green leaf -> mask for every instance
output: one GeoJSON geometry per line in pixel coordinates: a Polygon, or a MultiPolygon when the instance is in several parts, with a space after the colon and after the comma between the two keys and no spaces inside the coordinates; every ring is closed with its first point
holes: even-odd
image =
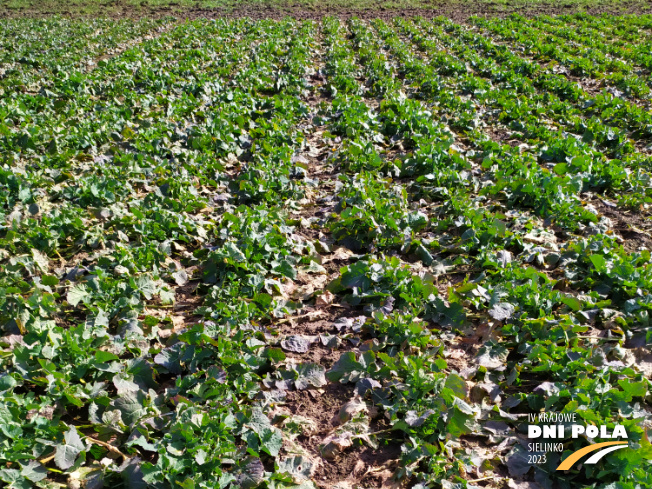
{"type": "Polygon", "coordinates": [[[64,434],[64,443],[60,444],[56,446],[54,460],[56,464],[60,469],[65,470],[72,466],[80,453],[86,449],[86,448],[79,435],[76,428],[72,427],[64,434]]]}
{"type": "Polygon", "coordinates": [[[522,477],[533,468],[528,456],[528,452],[519,444],[515,444],[512,450],[507,455],[506,463],[510,476],[515,477],[522,477]]]}
{"type": "Polygon", "coordinates": [[[49,265],[49,260],[47,256],[38,250],[33,247],[31,251],[35,262],[38,266],[42,272],[47,272],[49,265]]]}
{"type": "Polygon", "coordinates": [[[260,408],[253,408],[248,424],[252,431],[256,433],[260,439],[262,449],[270,455],[274,457],[278,455],[283,443],[282,435],[280,431],[273,427],[270,421],[260,408]]]}
{"type": "Polygon", "coordinates": [[[122,418],[125,424],[131,425],[140,419],[146,412],[141,399],[142,391],[136,392],[128,392],[116,399],[112,402],[113,406],[121,412],[122,418]]]}
{"type": "Polygon", "coordinates": [[[44,275],[41,280],[41,283],[44,285],[51,286],[55,286],[59,284],[59,281],[57,277],[52,275],[44,275]]]}
{"type": "Polygon", "coordinates": [[[430,266],[434,260],[430,252],[426,249],[422,243],[419,243],[415,249],[415,254],[426,266],[430,266]]]}
{"type": "Polygon", "coordinates": [[[67,302],[73,306],[77,306],[81,302],[88,298],[90,294],[87,288],[84,284],[76,284],[68,291],[67,296],[67,302]]]}
{"type": "Polygon", "coordinates": [[[174,303],[175,299],[175,293],[174,291],[167,288],[168,287],[163,287],[159,292],[159,296],[162,304],[165,305],[170,305],[174,303]]]}
{"type": "Polygon", "coordinates": [[[496,369],[504,366],[508,356],[509,352],[503,345],[498,344],[492,340],[491,340],[486,343],[478,350],[477,359],[478,364],[488,369],[496,369]]]}
{"type": "Polygon", "coordinates": [[[124,484],[127,489],[146,489],[149,485],[144,481],[143,472],[141,468],[140,458],[134,457],[129,459],[127,463],[121,466],[122,471],[121,476],[124,484]]]}
{"type": "Polygon", "coordinates": [[[280,431],[276,429],[265,429],[262,434],[259,435],[261,440],[261,446],[263,450],[270,455],[274,457],[278,456],[279,453],[283,445],[283,439],[282,435],[280,431]]]}
{"type": "Polygon", "coordinates": [[[602,272],[606,271],[606,261],[603,256],[595,254],[589,256],[589,258],[597,271],[602,272]]]}
{"type": "Polygon", "coordinates": [[[195,489],[195,483],[192,478],[188,478],[181,482],[177,481],[176,484],[183,489],[195,489]]]}
{"type": "Polygon", "coordinates": [[[101,363],[106,363],[110,361],[119,360],[118,356],[112,353],[105,351],[99,350],[95,352],[95,358],[96,362],[101,363]]]}
{"type": "Polygon", "coordinates": [[[2,486],[11,489],[31,489],[33,486],[18,470],[14,469],[0,469],[0,481],[3,481],[9,484],[8,486],[2,486]]]}
{"type": "Polygon", "coordinates": [[[150,276],[146,275],[141,275],[136,279],[136,283],[139,290],[147,300],[151,300],[153,296],[156,292],[156,287],[155,283],[150,276]]]}
{"type": "Polygon", "coordinates": [[[7,374],[1,374],[0,377],[0,392],[2,392],[10,389],[17,385],[16,381],[11,375],[7,374]]]}
{"type": "Polygon", "coordinates": [[[309,339],[304,336],[298,335],[292,335],[281,341],[281,345],[283,349],[291,352],[300,353],[305,353],[309,351],[311,343],[309,339]]]}
{"type": "Polygon", "coordinates": [[[332,382],[336,382],[349,379],[351,373],[364,371],[363,365],[356,360],[356,356],[354,352],[345,352],[340,358],[326,374],[326,378],[332,382]]]}
{"type": "Polygon", "coordinates": [[[284,472],[290,474],[294,482],[297,483],[310,479],[313,463],[308,459],[301,456],[296,456],[279,461],[279,472],[284,472]]]}
{"type": "Polygon", "coordinates": [[[40,463],[34,460],[32,460],[26,465],[22,467],[20,472],[22,476],[29,480],[33,482],[38,482],[46,478],[48,474],[47,469],[40,463]]]}
{"type": "Polygon", "coordinates": [[[236,262],[246,262],[247,258],[233,242],[227,242],[224,247],[228,253],[228,256],[236,262]]]}
{"type": "Polygon", "coordinates": [[[445,383],[445,387],[451,389],[456,396],[463,399],[466,398],[467,392],[467,386],[465,381],[459,375],[455,374],[450,374],[447,378],[445,383]]]}
{"type": "Polygon", "coordinates": [[[305,389],[311,386],[317,388],[324,386],[327,382],[325,375],[325,368],[320,365],[312,363],[303,363],[298,365],[296,370],[298,374],[298,377],[295,381],[295,387],[299,390],[305,389]]]}
{"type": "Polygon", "coordinates": [[[627,402],[631,401],[635,397],[639,397],[644,398],[647,393],[647,381],[633,382],[627,379],[622,379],[617,381],[618,383],[625,393],[627,397],[627,402]]]}
{"type": "Polygon", "coordinates": [[[582,307],[582,302],[574,297],[566,295],[567,296],[562,296],[561,301],[561,302],[565,304],[574,311],[579,311],[582,307]]]}
{"type": "Polygon", "coordinates": [[[436,322],[443,326],[458,327],[464,324],[466,320],[466,314],[462,305],[455,302],[448,304],[439,297],[436,297],[433,304],[434,306],[432,313],[432,319],[436,322]]]}
{"type": "Polygon", "coordinates": [[[558,175],[564,175],[569,172],[568,171],[568,165],[564,163],[559,163],[554,166],[553,171],[558,175]]]}
{"type": "Polygon", "coordinates": [[[285,353],[279,348],[267,347],[263,352],[263,356],[268,359],[275,363],[283,362],[286,358],[285,353]]]}
{"type": "Polygon", "coordinates": [[[249,419],[248,425],[254,432],[258,434],[262,433],[266,429],[273,427],[269,419],[259,407],[253,408],[252,413],[249,419]]]}
{"type": "Polygon", "coordinates": [[[472,430],[471,423],[474,417],[474,414],[470,406],[459,398],[455,398],[453,407],[449,412],[449,417],[447,427],[448,432],[455,437],[470,433],[472,430]]]}
{"type": "Polygon", "coordinates": [[[293,280],[297,279],[297,272],[293,265],[289,261],[285,260],[281,260],[278,264],[274,269],[274,271],[293,280]]]}
{"type": "Polygon", "coordinates": [[[128,374],[122,373],[118,373],[111,379],[119,395],[122,395],[131,392],[136,392],[140,389],[138,385],[132,380],[132,376],[128,374]]]}
{"type": "Polygon", "coordinates": [[[362,291],[366,291],[371,285],[371,280],[366,276],[368,270],[366,262],[357,262],[348,267],[348,268],[341,277],[340,282],[343,287],[348,288],[358,287],[362,291]]]}
{"type": "Polygon", "coordinates": [[[259,485],[264,479],[265,471],[262,462],[257,458],[248,458],[235,470],[236,481],[237,487],[241,489],[252,489],[259,485]]]}
{"type": "Polygon", "coordinates": [[[195,458],[196,463],[199,465],[203,465],[208,459],[208,455],[206,451],[202,449],[199,449],[195,454],[194,458],[195,458]]]}

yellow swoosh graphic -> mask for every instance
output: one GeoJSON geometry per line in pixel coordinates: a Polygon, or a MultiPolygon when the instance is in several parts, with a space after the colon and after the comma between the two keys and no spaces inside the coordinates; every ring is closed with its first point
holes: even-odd
{"type": "Polygon", "coordinates": [[[558,466],[556,470],[568,470],[582,457],[587,454],[605,447],[616,445],[623,445],[629,443],[625,441],[615,441],[613,442],[604,442],[591,445],[588,446],[576,451],[569,456],[558,466]]]}

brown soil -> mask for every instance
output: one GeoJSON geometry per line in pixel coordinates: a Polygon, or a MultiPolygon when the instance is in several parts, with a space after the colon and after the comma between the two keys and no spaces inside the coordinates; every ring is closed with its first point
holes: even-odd
{"type": "Polygon", "coordinates": [[[318,320],[310,320],[309,318],[305,321],[298,320],[293,324],[289,322],[278,327],[278,331],[284,334],[301,335],[316,335],[334,332],[333,324],[337,318],[348,315],[346,314],[338,314],[338,310],[330,311],[326,307],[325,310],[318,320]]]}
{"type": "Polygon", "coordinates": [[[203,299],[202,297],[198,295],[196,291],[200,284],[200,280],[190,280],[185,285],[177,287],[175,290],[176,298],[174,310],[179,311],[183,311],[191,313],[200,305],[203,299]]]}
{"type": "Polygon", "coordinates": [[[502,144],[507,144],[513,148],[523,141],[518,139],[514,139],[513,132],[502,126],[498,125],[487,125],[484,129],[484,133],[489,136],[492,141],[502,144]]]}
{"type": "Polygon", "coordinates": [[[608,86],[604,80],[586,77],[582,77],[574,76],[563,72],[567,79],[575,83],[580,85],[585,92],[592,97],[594,97],[602,92],[604,88],[608,86]]]}
{"type": "MultiPolygon", "coordinates": [[[[234,9],[220,8],[185,7],[177,5],[154,7],[143,6],[139,7],[119,2],[115,2],[100,14],[104,17],[119,18],[160,18],[168,16],[193,20],[203,18],[211,19],[224,17],[262,19],[279,19],[290,17],[298,19],[319,20],[327,16],[337,16],[341,18],[357,17],[362,19],[406,17],[421,16],[427,18],[444,16],[459,22],[463,22],[473,15],[503,17],[515,13],[526,16],[571,14],[577,12],[584,12],[592,15],[607,14],[647,14],[652,12],[652,6],[648,3],[630,1],[589,6],[560,3],[553,5],[517,5],[507,6],[491,1],[472,1],[454,2],[432,1],[432,8],[403,8],[399,10],[385,7],[383,2],[378,0],[367,4],[365,9],[340,7],[294,5],[290,3],[282,7],[276,7],[244,4],[234,9]]],[[[28,8],[12,9],[0,6],[0,18],[45,17],[52,15],[60,15],[68,17],[84,17],[71,8],[50,9],[28,8]]]]}
{"type": "MultiPolygon", "coordinates": [[[[395,468],[401,453],[399,444],[393,443],[378,447],[377,451],[368,447],[360,446],[342,455],[334,460],[324,463],[316,475],[315,481],[319,488],[330,489],[336,484],[343,481],[353,481],[366,487],[387,487],[392,476],[392,472],[389,467],[395,468]]],[[[345,482],[345,487],[352,487],[353,484],[345,482]]]]}
{"type": "Polygon", "coordinates": [[[328,383],[323,389],[323,394],[316,391],[288,391],[286,401],[290,410],[294,414],[299,414],[310,418],[317,422],[318,426],[318,430],[316,434],[322,433],[323,434],[328,433],[331,429],[337,425],[335,420],[342,405],[349,401],[353,394],[354,385],[335,383],[328,383]]]}
{"type": "Polygon", "coordinates": [[[648,250],[652,250],[652,219],[649,217],[645,217],[642,213],[633,211],[626,211],[620,208],[610,207],[600,200],[594,203],[602,214],[611,219],[614,223],[613,231],[619,234],[624,240],[623,246],[627,252],[631,253],[639,250],[641,246],[645,246],[648,250]]]}
{"type": "MultiPolygon", "coordinates": [[[[338,425],[337,417],[341,407],[353,397],[353,386],[329,382],[322,392],[290,391],[287,395],[287,404],[291,412],[310,418],[317,423],[317,430],[310,436],[300,436],[298,442],[320,463],[312,479],[321,488],[345,487],[352,487],[356,484],[372,484],[368,487],[380,487],[390,479],[397,462],[400,457],[400,443],[383,444],[381,439],[377,450],[361,444],[355,445],[331,459],[322,458],[320,451],[323,439],[338,425]]],[[[384,428],[375,425],[373,431],[384,428]]]]}
{"type": "Polygon", "coordinates": [[[287,358],[295,358],[303,363],[312,363],[319,364],[329,370],[335,362],[341,357],[341,351],[340,351],[319,345],[312,345],[309,351],[304,354],[292,353],[286,353],[287,358]]]}
{"type": "MultiPolygon", "coordinates": [[[[433,2],[433,8],[429,9],[421,8],[407,8],[399,10],[394,10],[383,7],[383,3],[379,1],[374,3],[369,3],[367,8],[363,9],[332,9],[318,7],[313,10],[307,10],[303,7],[299,6],[282,9],[252,6],[240,7],[228,15],[238,17],[265,18],[273,18],[277,19],[289,16],[300,19],[321,20],[324,16],[334,15],[344,18],[357,17],[363,19],[406,17],[412,17],[421,16],[427,18],[444,16],[459,22],[465,21],[473,15],[486,16],[498,16],[502,17],[515,13],[527,16],[567,14],[576,11],[582,11],[592,14],[613,13],[649,13],[652,8],[640,12],[638,6],[630,6],[623,4],[623,9],[600,6],[584,9],[567,8],[559,5],[547,7],[529,7],[519,6],[507,7],[489,2],[466,2],[462,4],[433,2]]],[[[196,9],[193,13],[202,18],[209,10],[196,9]]]]}

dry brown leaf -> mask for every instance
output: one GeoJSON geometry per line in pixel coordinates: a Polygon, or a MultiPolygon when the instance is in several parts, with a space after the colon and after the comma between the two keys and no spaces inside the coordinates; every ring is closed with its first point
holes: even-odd
{"type": "Polygon", "coordinates": [[[185,325],[185,317],[176,315],[174,316],[170,316],[170,318],[173,324],[175,330],[180,329],[182,329],[185,325]]]}
{"type": "Polygon", "coordinates": [[[295,298],[294,296],[298,288],[295,282],[289,279],[288,279],[280,286],[281,294],[284,299],[295,298]]]}
{"type": "Polygon", "coordinates": [[[340,423],[343,424],[350,420],[356,414],[363,411],[368,413],[368,408],[366,404],[361,397],[356,395],[349,401],[341,407],[338,418],[340,423]]]}
{"type": "Polygon", "coordinates": [[[381,478],[383,481],[381,489],[399,489],[407,486],[403,481],[398,481],[393,478],[394,472],[388,469],[384,469],[377,473],[377,477],[381,478]]]}
{"type": "Polygon", "coordinates": [[[353,469],[353,475],[359,476],[361,474],[365,471],[365,463],[361,460],[357,460],[353,469]]]}
{"type": "Polygon", "coordinates": [[[328,277],[320,274],[321,275],[306,275],[302,278],[305,285],[296,288],[289,297],[295,300],[307,300],[317,291],[321,291],[328,281],[328,277]]]}
{"type": "Polygon", "coordinates": [[[330,256],[324,257],[323,262],[325,263],[336,260],[348,260],[351,258],[356,256],[355,253],[347,248],[341,247],[337,247],[330,256]]]}
{"type": "Polygon", "coordinates": [[[304,285],[295,289],[290,296],[291,299],[296,300],[306,300],[310,298],[314,294],[315,290],[311,285],[304,285]]]}
{"type": "Polygon", "coordinates": [[[335,298],[334,294],[329,291],[324,291],[316,300],[315,305],[319,307],[323,307],[330,304],[334,301],[335,298]]]}
{"type": "Polygon", "coordinates": [[[173,333],[178,331],[182,329],[186,326],[186,320],[184,316],[174,315],[169,317],[172,323],[172,327],[159,328],[158,334],[160,338],[165,339],[170,337],[173,333]]]}
{"type": "Polygon", "coordinates": [[[353,434],[350,432],[345,432],[338,435],[331,435],[324,439],[324,445],[321,451],[323,457],[327,459],[333,459],[338,454],[342,452],[347,448],[351,447],[353,443],[352,440],[353,434]]]}
{"type": "Polygon", "coordinates": [[[539,485],[533,482],[525,481],[515,481],[511,478],[508,482],[508,487],[511,489],[540,489],[539,485]]]}
{"type": "Polygon", "coordinates": [[[636,362],[635,367],[639,371],[643,373],[648,379],[652,379],[652,353],[646,352],[641,348],[636,351],[638,357],[636,362]]]}

